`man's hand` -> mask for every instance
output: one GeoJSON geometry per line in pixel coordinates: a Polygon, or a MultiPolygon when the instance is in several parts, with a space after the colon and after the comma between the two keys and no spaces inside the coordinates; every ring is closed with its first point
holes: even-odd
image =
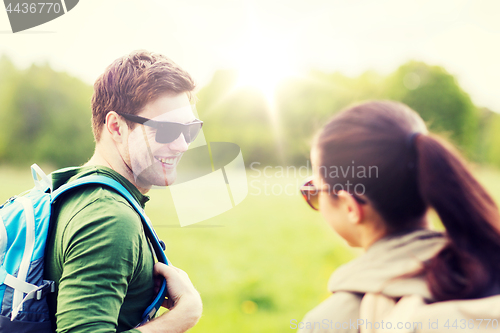
{"type": "Polygon", "coordinates": [[[154,267],[154,274],[158,276],[162,276],[166,278],[167,282],[167,299],[164,301],[162,306],[172,310],[179,302],[191,302],[190,306],[202,308],[200,296],[192,284],[186,272],[174,266],[168,266],[162,263],[156,263],[154,267]]]}
{"type": "Polygon", "coordinates": [[[194,287],[186,273],[182,270],[172,266],[168,266],[162,263],[156,263],[154,269],[155,275],[164,277],[167,281],[167,299],[163,302],[163,306],[169,309],[170,311],[142,326],[138,328],[141,332],[148,333],[183,333],[195,325],[201,316],[202,310],[202,302],[199,294],[194,287]]]}

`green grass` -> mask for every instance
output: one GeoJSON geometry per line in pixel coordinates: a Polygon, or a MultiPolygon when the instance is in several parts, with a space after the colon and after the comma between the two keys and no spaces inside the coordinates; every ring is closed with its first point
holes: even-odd
{"type": "MultiPolygon", "coordinates": [[[[232,210],[198,224],[181,228],[168,190],[153,190],[149,193],[151,200],[147,206],[147,211],[159,235],[167,244],[167,256],[177,266],[187,271],[202,296],[204,303],[204,313],[198,325],[189,332],[237,332],[241,333],[290,332],[290,319],[301,320],[306,313],[329,295],[326,286],[329,277],[335,268],[356,256],[360,251],[351,249],[324,224],[319,213],[310,209],[296,191],[294,195],[264,195],[262,186],[264,181],[282,186],[290,184],[289,191],[297,185],[299,180],[293,177],[274,179],[257,178],[249,171],[249,182],[254,181],[246,199],[232,210]],[[261,188],[261,195],[256,195],[255,186],[261,188]]],[[[2,167],[0,171],[0,202],[11,196],[32,187],[29,171],[2,167]]],[[[500,171],[482,169],[475,171],[480,180],[499,201],[500,197],[500,171]]]]}

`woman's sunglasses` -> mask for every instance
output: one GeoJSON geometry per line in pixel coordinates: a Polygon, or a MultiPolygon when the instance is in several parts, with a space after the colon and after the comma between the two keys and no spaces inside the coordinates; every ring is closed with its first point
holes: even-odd
{"type": "MultiPolygon", "coordinates": [[[[300,188],[301,193],[303,197],[312,209],[319,210],[319,196],[320,192],[332,193],[334,196],[338,195],[334,191],[334,189],[318,189],[313,183],[313,179],[308,179],[300,188]]],[[[356,201],[361,204],[366,204],[366,201],[362,199],[358,196],[354,194],[351,194],[356,201]]]]}
{"type": "Polygon", "coordinates": [[[179,137],[181,133],[184,135],[185,140],[188,144],[195,140],[201,129],[203,124],[202,121],[197,119],[190,123],[185,124],[181,123],[164,121],[158,121],[126,113],[115,112],[119,115],[130,121],[152,127],[156,129],[156,134],[155,139],[157,143],[166,144],[173,142],[179,137]]]}

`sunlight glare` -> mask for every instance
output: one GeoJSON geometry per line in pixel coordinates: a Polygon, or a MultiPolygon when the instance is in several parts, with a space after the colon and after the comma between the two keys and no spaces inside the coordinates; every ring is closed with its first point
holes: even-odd
{"type": "Polygon", "coordinates": [[[278,38],[271,38],[255,31],[245,42],[245,45],[237,51],[235,55],[236,65],[238,72],[238,79],[235,88],[250,87],[256,88],[262,92],[270,104],[273,104],[275,91],[278,84],[286,78],[294,75],[294,71],[292,65],[292,53],[286,43],[278,38]]]}
{"type": "Polygon", "coordinates": [[[280,33],[271,27],[264,27],[259,24],[259,20],[250,14],[249,17],[246,36],[241,41],[240,47],[236,47],[227,53],[230,58],[230,64],[238,70],[238,79],[233,87],[232,91],[247,87],[254,88],[262,93],[265,98],[268,105],[269,116],[277,149],[278,154],[282,162],[285,163],[284,145],[282,141],[282,131],[277,103],[275,97],[277,85],[285,79],[296,76],[296,66],[295,54],[291,45],[292,40],[285,38],[286,34],[280,33]]]}

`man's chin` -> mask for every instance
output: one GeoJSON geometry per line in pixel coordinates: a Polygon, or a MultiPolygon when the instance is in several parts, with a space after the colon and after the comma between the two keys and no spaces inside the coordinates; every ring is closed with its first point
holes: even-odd
{"type": "Polygon", "coordinates": [[[153,186],[165,187],[173,184],[176,178],[177,173],[175,169],[169,171],[169,173],[163,172],[163,170],[158,171],[153,168],[149,168],[144,170],[140,175],[136,177],[136,184],[140,187],[145,188],[149,188],[153,186]]]}

